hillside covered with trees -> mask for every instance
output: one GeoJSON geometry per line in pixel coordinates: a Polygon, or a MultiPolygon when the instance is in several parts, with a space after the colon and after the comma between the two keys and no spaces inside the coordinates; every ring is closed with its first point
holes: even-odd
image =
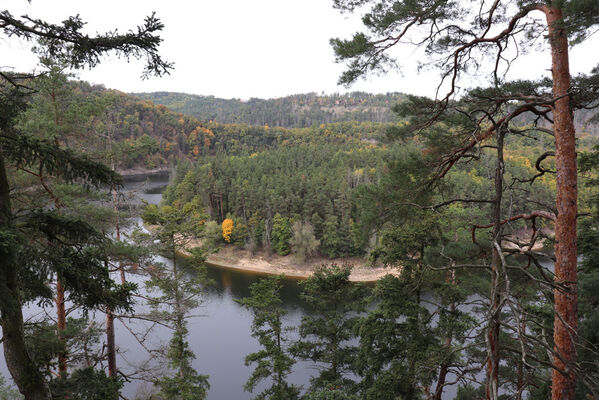
{"type": "Polygon", "coordinates": [[[214,121],[222,123],[244,123],[250,125],[260,125],[277,126],[289,128],[300,128],[329,123],[346,121],[371,122],[391,122],[395,119],[391,109],[395,103],[405,97],[398,93],[379,94],[375,95],[361,92],[343,94],[319,95],[315,93],[300,94],[274,99],[263,99],[253,98],[248,100],[232,99],[222,99],[211,96],[202,96],[182,93],[162,92],[152,93],[132,93],[133,96],[159,104],[163,104],[171,110],[193,116],[202,121],[214,121]]]}
{"type": "MultiPolygon", "coordinates": [[[[377,365],[379,361],[403,364],[396,358],[406,350],[409,364],[437,372],[421,377],[413,371],[400,374],[406,380],[394,393],[416,393],[433,379],[444,380],[450,367],[460,371],[459,393],[480,393],[483,387],[466,384],[476,379],[468,367],[481,362],[483,330],[475,328],[485,313],[461,314],[455,310],[471,306],[469,298],[484,298],[490,289],[483,272],[491,259],[488,217],[491,205],[497,204],[488,196],[501,185],[502,246],[508,261],[518,265],[522,256],[537,269],[513,274],[511,283],[520,296],[513,308],[533,308],[526,316],[543,330],[550,329],[549,309],[535,307],[544,297],[527,279],[542,287],[552,272],[542,263],[552,258],[555,185],[553,139],[545,127],[515,119],[504,139],[479,145],[467,135],[446,135],[472,123],[465,117],[471,108],[488,106],[474,90],[469,98],[450,103],[455,113],[440,124],[413,132],[427,99],[410,97],[393,108],[402,116],[392,123],[345,121],[297,128],[202,121],[120,92],[70,79],[52,65],[48,74],[33,81],[36,90],[26,96],[27,106],[15,121],[15,129],[26,131],[31,139],[62,156],[75,156],[89,178],[105,180],[104,190],[90,192],[82,185],[69,185],[71,170],[17,158],[7,165],[12,200],[21,207],[20,220],[44,225],[73,223],[60,218],[86,219],[79,236],[71,237],[68,230],[37,232],[27,222],[19,234],[37,238],[38,244],[27,248],[30,266],[49,256],[58,272],[35,282],[42,298],[49,299],[48,282],[54,282],[57,298],[73,299],[87,306],[119,310],[131,303],[135,289],[125,278],[133,266],[148,276],[147,286],[163,294],[149,302],[162,323],[174,331],[168,361],[185,377],[181,383],[170,377],[154,381],[156,389],[168,397],[173,389],[192,382],[189,391],[204,399],[210,379],[190,367],[194,356],[181,348],[189,334],[185,318],[197,304],[206,283],[202,266],[207,254],[223,246],[293,257],[298,266],[309,265],[314,256],[333,264],[346,257],[412,272],[384,279],[371,291],[348,283],[348,268],[320,268],[304,289],[309,303],[333,282],[343,286],[349,302],[337,322],[354,326],[344,334],[345,342],[360,341],[359,356],[343,359],[340,346],[323,359],[313,353],[310,335],[331,335],[304,322],[296,327],[303,338],[277,353],[289,362],[338,358],[344,370],[332,369],[314,380],[306,395],[328,390],[327,379],[334,379],[342,396],[380,396],[388,390],[378,385],[395,374],[377,365]],[[109,233],[125,224],[128,216],[119,211],[118,178],[111,170],[168,168],[177,169],[160,206],[146,205],[141,217],[156,228],[150,233],[134,232],[125,246],[109,233]],[[400,328],[431,341],[426,344],[403,337],[389,356],[372,352],[373,341],[386,341],[386,336],[368,335],[382,317],[388,329],[401,329],[383,315],[414,318],[418,324],[400,328]],[[81,268],[97,280],[81,294],[81,277],[63,270],[57,248],[70,258],[82,251],[81,268]],[[430,303],[450,311],[442,325],[430,324],[425,307],[420,307],[422,291],[441,294],[430,303]],[[444,348],[448,336],[456,346],[465,346],[458,359],[448,361],[451,348],[444,348]],[[121,283],[101,296],[102,285],[112,285],[108,271],[121,274],[121,283]],[[202,246],[193,250],[188,260],[178,260],[177,255],[199,240],[202,246]],[[174,262],[162,265],[151,262],[155,254],[167,255],[174,262]],[[426,352],[446,355],[421,361],[415,347],[426,352]],[[495,171],[499,148],[504,171],[499,181],[495,171]],[[447,277],[447,265],[462,265],[465,269],[447,277]],[[467,148],[456,160],[447,149],[467,148]],[[366,311],[375,301],[381,305],[370,315],[366,311]],[[49,206],[51,215],[36,212],[49,206]],[[399,293],[410,293],[407,298],[392,297],[399,293]],[[386,301],[402,303],[393,309],[386,301]]],[[[73,359],[84,356],[103,361],[104,355],[86,350],[78,354],[66,340],[68,328],[84,340],[98,340],[103,331],[85,329],[85,319],[71,321],[58,301],[56,325],[47,321],[36,328],[27,325],[27,340],[35,340],[46,358],[35,361],[54,390],[74,394],[81,387],[50,376],[54,366],[74,374],[97,374],[87,378],[115,394],[122,382],[115,378],[116,362],[109,357],[109,376],[96,369],[72,369],[73,359]]],[[[582,129],[578,134],[578,149],[585,153],[581,167],[585,184],[579,190],[580,211],[592,217],[585,221],[585,253],[592,254],[596,169],[596,135],[582,129]]],[[[530,395],[540,396],[547,387],[542,374],[532,371],[528,377],[530,395]]],[[[588,299],[595,275],[590,266],[582,298],[587,315],[594,316],[593,301],[588,299]]],[[[534,370],[544,371],[547,356],[530,341],[525,350],[534,356],[534,370]]],[[[511,348],[521,337],[519,332],[505,336],[502,345],[511,348]]],[[[585,339],[592,343],[593,323],[587,320],[582,326],[585,339]]],[[[330,318],[328,304],[312,304],[316,311],[330,318]]],[[[248,299],[245,304],[260,316],[260,304],[248,299]]],[[[268,288],[270,301],[278,302],[273,280],[268,288]]],[[[593,351],[582,352],[584,362],[592,363],[593,351]]],[[[524,379],[523,365],[510,372],[524,379]]],[[[298,396],[297,388],[288,387],[289,393],[298,396]]],[[[515,380],[506,379],[504,387],[509,388],[515,380]]]]}
{"type": "MultiPolygon", "coordinates": [[[[164,105],[170,110],[194,117],[203,122],[210,121],[227,124],[244,124],[258,126],[267,125],[271,127],[299,128],[346,121],[390,123],[398,120],[393,110],[394,106],[406,100],[406,96],[399,93],[375,94],[356,92],[345,94],[323,94],[307,93],[272,99],[262,99],[254,98],[247,100],[217,98],[213,96],[203,96],[191,94],[170,92],[152,92],[150,93],[131,93],[135,97],[150,101],[157,105],[164,105]]],[[[582,110],[576,112],[575,121],[577,129],[599,134],[599,130],[594,110],[582,110]]],[[[524,125],[533,122],[534,118],[525,115],[518,118],[518,122],[524,125]]]]}

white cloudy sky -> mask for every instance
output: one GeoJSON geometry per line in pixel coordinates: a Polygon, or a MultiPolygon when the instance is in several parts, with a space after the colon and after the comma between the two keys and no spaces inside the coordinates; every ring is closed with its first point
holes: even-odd
{"type": "MultiPolygon", "coordinates": [[[[31,5],[25,0],[0,0],[0,8],[9,10],[15,15],[27,14],[57,23],[70,15],[79,14],[88,24],[89,33],[102,32],[115,28],[125,30],[142,22],[144,17],[155,10],[165,25],[161,54],[176,65],[170,76],[142,81],[140,77],[142,66],[138,63],[127,64],[122,60],[108,58],[95,70],[79,72],[79,78],[128,92],[175,91],[229,98],[269,98],[308,92],[344,92],[349,90],[335,84],[344,66],[334,63],[334,56],[329,44],[330,37],[347,37],[361,28],[358,16],[342,15],[332,7],[332,0],[126,0],[89,1],[85,0],[32,0],[31,5]]],[[[406,49],[398,53],[404,67],[401,74],[393,73],[359,82],[348,89],[380,93],[395,91],[433,96],[437,79],[436,72],[417,74],[414,69],[421,53],[406,49]]],[[[2,37],[0,41],[0,67],[15,67],[21,70],[34,68],[36,60],[25,43],[2,37]]],[[[573,72],[586,72],[599,61],[596,57],[599,40],[593,39],[573,50],[572,57],[573,72]]],[[[519,61],[518,66],[513,72],[513,77],[538,77],[539,71],[549,68],[549,54],[534,54],[519,61]]]]}

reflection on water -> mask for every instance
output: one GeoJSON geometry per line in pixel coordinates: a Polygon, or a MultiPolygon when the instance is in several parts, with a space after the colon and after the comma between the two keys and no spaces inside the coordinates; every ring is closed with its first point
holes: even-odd
{"type": "MultiPolygon", "coordinates": [[[[249,399],[253,396],[243,390],[243,386],[251,374],[253,367],[246,367],[243,362],[246,355],[259,349],[258,343],[251,335],[252,314],[234,301],[250,295],[249,286],[263,276],[211,266],[207,266],[207,277],[215,283],[206,289],[199,307],[190,313],[201,317],[190,318],[188,322],[190,347],[197,357],[193,364],[199,373],[209,375],[210,389],[208,399],[249,399]]],[[[126,181],[124,190],[135,194],[138,203],[143,200],[156,205],[161,201],[161,194],[168,182],[168,177],[152,177],[145,181],[126,181]]],[[[296,281],[289,280],[284,282],[281,294],[284,306],[289,311],[286,324],[298,326],[303,314],[299,299],[299,287],[296,281]]],[[[118,337],[117,341],[121,349],[128,349],[123,358],[134,364],[148,358],[147,353],[122,324],[117,324],[116,329],[118,337]]],[[[307,385],[314,366],[310,363],[301,362],[296,365],[290,380],[296,384],[307,385]]],[[[134,381],[125,385],[124,395],[131,398],[150,389],[151,385],[134,381]]],[[[151,339],[155,344],[168,342],[171,332],[164,328],[156,328],[151,339]]],[[[258,393],[264,388],[259,385],[254,393],[258,393]]],[[[296,338],[296,331],[289,334],[296,338]]],[[[170,262],[161,258],[160,262],[170,262]]]]}

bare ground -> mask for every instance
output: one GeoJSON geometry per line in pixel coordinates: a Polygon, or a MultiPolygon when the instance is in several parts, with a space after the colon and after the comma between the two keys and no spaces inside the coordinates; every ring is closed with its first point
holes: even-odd
{"type": "Polygon", "coordinates": [[[301,279],[306,279],[311,276],[316,268],[324,264],[348,265],[352,267],[350,281],[359,282],[374,282],[388,274],[399,274],[399,268],[371,266],[362,258],[341,258],[333,260],[321,257],[314,257],[303,263],[298,262],[294,255],[281,256],[274,254],[270,254],[265,251],[257,251],[253,253],[247,250],[237,248],[232,245],[224,246],[218,253],[210,255],[206,260],[208,264],[217,267],[268,275],[276,275],[283,274],[287,277],[301,279]]]}

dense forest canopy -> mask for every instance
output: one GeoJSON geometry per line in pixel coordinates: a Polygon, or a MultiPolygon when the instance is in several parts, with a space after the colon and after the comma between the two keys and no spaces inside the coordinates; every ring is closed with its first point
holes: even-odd
{"type": "MultiPolygon", "coordinates": [[[[470,157],[458,163],[439,180],[435,180],[435,159],[464,140],[445,133],[458,132],[464,121],[456,116],[437,126],[414,133],[409,129],[419,112],[403,99],[391,108],[411,110],[395,122],[349,121],[315,124],[302,128],[204,121],[120,92],[69,79],[59,74],[37,81],[40,89],[26,97],[29,104],[15,125],[61,147],[66,146],[124,172],[174,167],[175,173],[163,197],[163,205],[146,207],[142,216],[148,223],[159,227],[152,236],[138,235],[135,240],[145,249],[172,257],[197,238],[207,247],[193,256],[192,270],[149,265],[150,286],[159,288],[167,302],[198,296],[204,283],[200,266],[208,251],[227,246],[268,254],[291,255],[298,265],[310,265],[313,259],[332,262],[350,258],[368,264],[399,266],[409,274],[381,281],[368,299],[363,291],[339,318],[338,323],[356,326],[344,334],[343,345],[326,356],[335,359],[352,340],[360,340],[360,347],[351,347],[358,356],[343,360],[343,371],[334,368],[321,377],[316,377],[306,396],[328,390],[325,383],[332,379],[343,396],[381,396],[385,379],[404,379],[392,393],[421,393],[420,386],[445,381],[449,368],[459,372],[460,393],[478,393],[485,386],[466,384],[477,379],[470,366],[480,364],[483,348],[469,342],[486,332],[475,328],[475,320],[484,318],[484,305],[473,315],[456,313],[460,307],[471,307],[471,296],[487,298],[490,285],[482,272],[489,261],[489,195],[494,189],[495,140],[474,149],[470,157]],[[447,312],[442,327],[429,322],[426,309],[417,307],[425,290],[440,296],[430,301],[447,312]],[[367,332],[381,330],[381,325],[407,333],[386,344],[394,349],[388,355],[372,353],[373,343],[389,339],[367,332]],[[413,364],[433,372],[420,376],[413,371],[395,372],[380,366],[382,362],[404,368],[398,357],[402,354],[413,364]],[[427,362],[418,359],[417,344],[440,357],[427,362]],[[394,327],[390,316],[415,318],[417,324],[394,327]],[[464,347],[459,358],[449,358],[448,336],[455,346],[464,347]],[[368,314],[363,306],[372,300],[381,306],[368,314]],[[449,278],[445,272],[449,265],[464,265],[449,278]],[[429,341],[424,345],[408,335],[419,335],[429,341]],[[408,297],[394,298],[398,293],[409,293],[408,297]],[[186,271],[195,271],[192,280],[186,271]]],[[[505,219],[502,242],[509,261],[519,265],[518,257],[552,257],[555,181],[552,139],[546,128],[524,118],[516,120],[510,134],[503,142],[504,171],[500,218],[505,219]]],[[[174,331],[169,362],[174,370],[183,371],[184,379],[168,378],[154,382],[164,396],[184,386],[198,398],[205,398],[210,380],[189,366],[195,355],[185,350],[189,333],[184,318],[192,308],[182,303],[178,309],[158,308],[174,331]]],[[[9,175],[14,200],[20,204],[31,202],[31,187],[40,192],[36,205],[52,202],[59,213],[82,217],[86,198],[63,185],[58,171],[38,176],[12,166],[9,175]]],[[[522,298],[514,306],[517,310],[533,307],[526,314],[533,326],[542,325],[541,331],[551,331],[548,308],[534,308],[547,299],[542,284],[551,271],[537,263],[535,271],[514,274],[512,285],[522,298]],[[536,293],[528,278],[540,285],[536,293]]],[[[536,361],[527,373],[510,371],[529,383],[521,390],[540,397],[548,387],[543,377],[546,352],[533,352],[533,341],[526,350],[536,361]]],[[[307,333],[303,342],[289,343],[289,354],[282,348],[269,348],[287,362],[319,358],[311,353],[309,335],[329,335],[310,326],[308,321],[297,329],[307,333]]],[[[148,262],[147,252],[131,249],[110,255],[112,265],[142,265],[148,262]]],[[[592,123],[577,133],[579,151],[591,151],[597,142],[592,123]]],[[[593,185],[580,188],[580,212],[592,213],[596,190],[593,185]]],[[[67,372],[72,359],[51,350],[43,361],[44,374],[51,369],[54,356],[67,372]]],[[[346,279],[345,270],[323,270],[321,278],[335,280],[346,279]]],[[[592,185],[596,175],[590,155],[584,177],[592,185]]],[[[509,349],[521,338],[514,331],[501,341],[509,349]]],[[[119,215],[103,210],[104,223],[119,223],[119,215]]],[[[592,345],[582,353],[584,362],[594,365],[592,345]]],[[[594,305],[584,296],[585,316],[594,317],[594,305]]],[[[473,98],[451,104],[457,108],[477,103],[473,98]]],[[[585,332],[592,332],[592,319],[581,321],[585,332]]],[[[501,386],[508,391],[515,379],[506,377],[501,386]]],[[[64,320],[65,327],[75,327],[83,322],[64,320]]],[[[441,396],[446,383],[440,383],[434,391],[441,396]]],[[[582,394],[592,390],[587,381],[580,389],[582,394]]],[[[68,381],[52,380],[53,389],[68,381]]],[[[592,376],[594,366],[581,371],[592,376]]],[[[119,391],[119,382],[107,391],[119,391]]],[[[73,374],[91,373],[84,370],[73,370],[73,374]]],[[[505,321],[519,320],[513,313],[505,321]]],[[[326,315],[328,304],[318,311],[326,315]]],[[[28,329],[28,336],[41,334],[28,329]]],[[[93,378],[101,383],[104,375],[93,378]]]]}

